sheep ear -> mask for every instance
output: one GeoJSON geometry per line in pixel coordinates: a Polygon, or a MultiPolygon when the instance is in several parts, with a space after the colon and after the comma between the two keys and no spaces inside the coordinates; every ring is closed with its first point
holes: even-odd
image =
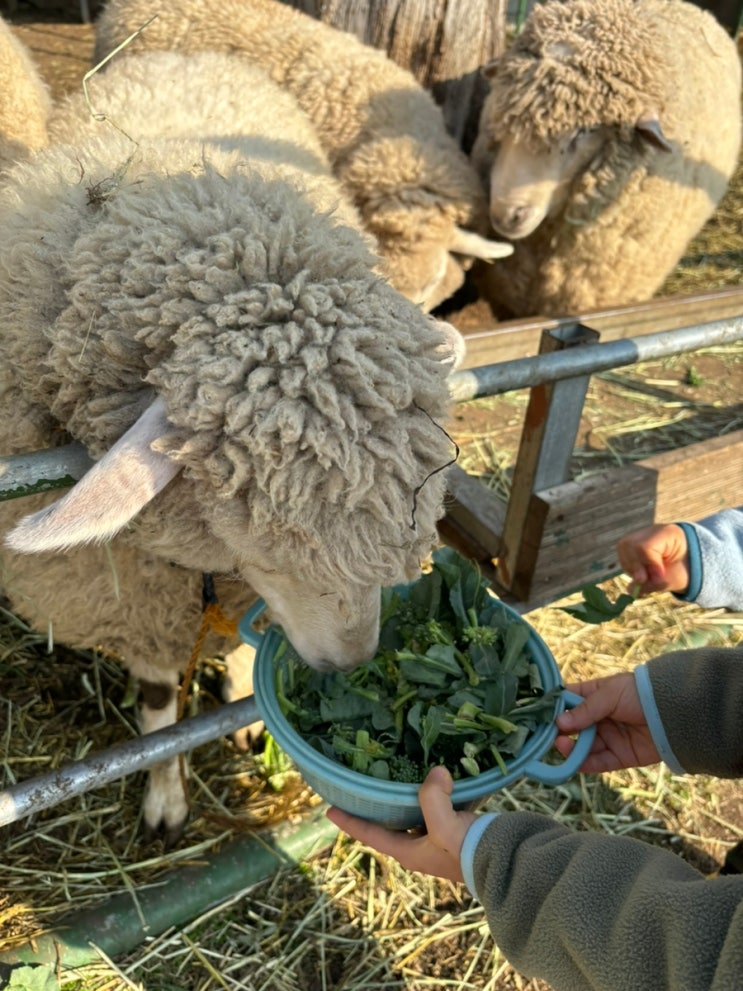
{"type": "Polygon", "coordinates": [[[456,228],[454,235],[448,246],[448,251],[460,254],[467,255],[487,261],[509,256],[514,252],[514,246],[510,243],[490,240],[472,231],[456,228]]]}
{"type": "Polygon", "coordinates": [[[63,498],[40,511],[21,520],[6,537],[5,543],[14,550],[27,553],[63,550],[79,544],[105,540],[113,536],[133,518],[182,468],[179,464],[151,449],[152,442],[172,429],[165,416],[164,405],[158,398],[136,422],[63,498]]]}
{"type": "Polygon", "coordinates": [[[635,126],[636,130],[643,139],[658,149],[665,152],[673,152],[673,146],[664,135],[657,114],[651,112],[645,112],[637,120],[635,126]]]}

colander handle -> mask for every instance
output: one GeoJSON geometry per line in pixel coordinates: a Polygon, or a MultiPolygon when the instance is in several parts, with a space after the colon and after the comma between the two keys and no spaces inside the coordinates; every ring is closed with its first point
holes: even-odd
{"type": "Polygon", "coordinates": [[[238,624],[238,633],[242,640],[257,649],[260,645],[263,639],[263,633],[254,630],[252,625],[258,617],[262,614],[266,607],[265,601],[259,598],[243,615],[238,624]]]}
{"type": "MultiPolygon", "coordinates": [[[[542,783],[554,785],[563,783],[576,773],[588,755],[592,747],[596,732],[596,725],[591,725],[578,734],[574,747],[569,756],[560,764],[547,764],[537,759],[530,762],[525,766],[523,773],[528,776],[542,783]]],[[[574,693],[565,690],[562,695],[567,708],[574,708],[583,702],[584,698],[574,693]]]]}

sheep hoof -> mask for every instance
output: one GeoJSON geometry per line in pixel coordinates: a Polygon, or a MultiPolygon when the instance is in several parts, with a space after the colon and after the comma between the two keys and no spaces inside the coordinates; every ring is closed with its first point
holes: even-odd
{"type": "Polygon", "coordinates": [[[180,839],[189,816],[189,804],[180,775],[179,764],[176,760],[162,762],[152,768],[143,807],[144,825],[145,836],[152,840],[162,835],[166,850],[180,839]]]}
{"type": "Polygon", "coordinates": [[[175,848],[183,836],[188,817],[187,815],[180,823],[166,824],[162,821],[154,825],[146,822],[143,829],[143,839],[146,844],[151,844],[159,840],[165,853],[175,848]]]}

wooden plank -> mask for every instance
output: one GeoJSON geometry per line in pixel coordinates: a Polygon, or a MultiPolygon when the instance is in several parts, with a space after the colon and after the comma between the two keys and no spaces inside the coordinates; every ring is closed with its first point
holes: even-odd
{"type": "Polygon", "coordinates": [[[613,469],[537,493],[533,498],[535,514],[543,519],[541,540],[530,586],[511,587],[512,594],[531,608],[553,601],[589,583],[595,583],[619,572],[615,549],[617,540],[625,534],[653,523],[677,520],[699,520],[723,508],[739,505],[743,486],[743,430],[733,434],[697,443],[635,464],[613,469]]]}
{"type": "Polygon", "coordinates": [[[447,513],[439,525],[439,531],[444,539],[453,546],[455,538],[460,547],[469,546],[469,551],[461,550],[471,559],[492,564],[492,559],[500,554],[501,538],[506,512],[505,503],[480,480],[455,465],[447,471],[447,513]]]}
{"type": "Polygon", "coordinates": [[[535,494],[533,512],[542,516],[542,535],[530,583],[523,582],[512,588],[512,593],[533,608],[569,594],[585,584],[599,582],[617,572],[616,543],[624,534],[651,524],[654,520],[656,474],[652,471],[636,466],[627,466],[598,473],[580,481],[571,481],[535,494]]]}
{"type": "Polygon", "coordinates": [[[724,508],[739,506],[743,501],[743,430],[700,442],[643,460],[639,465],[657,474],[655,521],[660,522],[679,520],[696,521],[724,508]]]}
{"type": "MultiPolygon", "coordinates": [[[[525,416],[503,531],[503,548],[497,564],[498,579],[504,587],[519,595],[529,587],[538,549],[542,513],[530,498],[536,489],[564,482],[580,422],[582,409],[590,376],[579,376],[532,388],[525,416]]],[[[543,331],[539,349],[539,354],[550,354],[596,343],[598,334],[580,324],[543,331]]]]}
{"type": "Polygon", "coordinates": [[[557,318],[545,318],[537,316],[521,320],[505,321],[483,329],[460,328],[467,341],[467,352],[461,367],[470,368],[537,354],[541,331],[579,321],[599,332],[603,342],[693,326],[743,315],[743,287],[727,287],[722,289],[691,295],[660,298],[627,306],[593,311],[575,317],[557,318]]]}

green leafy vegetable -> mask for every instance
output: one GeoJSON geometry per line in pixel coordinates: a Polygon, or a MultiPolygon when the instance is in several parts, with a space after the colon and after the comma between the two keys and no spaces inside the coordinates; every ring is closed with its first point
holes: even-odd
{"type": "Polygon", "coordinates": [[[277,654],[277,700],[287,720],[317,751],[358,771],[386,780],[420,783],[431,766],[446,763],[455,778],[477,775],[495,767],[505,772],[507,758],[516,757],[537,726],[553,721],[561,686],[545,692],[539,670],[528,651],[529,626],[506,613],[475,566],[448,547],[435,552],[432,570],[404,591],[383,589],[379,650],[373,660],[349,673],[315,671],[307,667],[284,640],[277,654]]]}
{"type": "Polygon", "coordinates": [[[6,988],[10,991],[59,991],[60,986],[51,967],[39,965],[10,965],[0,964],[0,987],[6,988]]]}
{"type": "Polygon", "coordinates": [[[586,623],[599,624],[617,617],[630,605],[635,601],[635,597],[627,593],[620,594],[615,602],[611,601],[602,589],[594,585],[586,585],[581,590],[583,602],[570,606],[558,607],[563,611],[586,623]]]}

